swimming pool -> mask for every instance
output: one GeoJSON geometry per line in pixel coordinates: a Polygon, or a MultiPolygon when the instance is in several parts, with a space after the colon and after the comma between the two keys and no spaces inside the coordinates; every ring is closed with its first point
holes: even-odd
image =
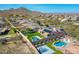
{"type": "Polygon", "coordinates": [[[32,42],[33,42],[37,41],[41,39],[39,36],[33,36],[32,38],[32,42]]]}
{"type": "Polygon", "coordinates": [[[38,51],[42,54],[54,54],[56,52],[54,50],[50,48],[46,45],[41,46],[37,47],[38,51]]]}
{"type": "Polygon", "coordinates": [[[66,45],[66,43],[64,42],[56,42],[53,44],[57,47],[61,47],[66,45]]]}

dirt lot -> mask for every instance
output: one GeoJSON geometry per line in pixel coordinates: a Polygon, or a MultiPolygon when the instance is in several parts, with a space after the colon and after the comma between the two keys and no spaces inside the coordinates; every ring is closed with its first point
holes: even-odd
{"type": "Polygon", "coordinates": [[[17,39],[13,40],[11,42],[11,40],[8,42],[4,44],[3,45],[0,41],[0,54],[30,54],[31,52],[26,44],[21,41],[22,40],[15,40],[17,39]]]}

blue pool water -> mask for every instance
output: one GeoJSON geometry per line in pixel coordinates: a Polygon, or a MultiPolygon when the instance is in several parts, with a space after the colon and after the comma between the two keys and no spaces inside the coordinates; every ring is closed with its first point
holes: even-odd
{"type": "Polygon", "coordinates": [[[51,54],[55,53],[55,51],[47,46],[48,45],[42,45],[44,46],[37,47],[38,51],[42,54],[51,54]]]}
{"type": "Polygon", "coordinates": [[[65,46],[67,44],[64,42],[57,42],[53,44],[58,47],[65,46]]]}
{"type": "Polygon", "coordinates": [[[41,39],[39,36],[33,36],[32,38],[32,42],[33,42],[37,41],[41,39]]]}

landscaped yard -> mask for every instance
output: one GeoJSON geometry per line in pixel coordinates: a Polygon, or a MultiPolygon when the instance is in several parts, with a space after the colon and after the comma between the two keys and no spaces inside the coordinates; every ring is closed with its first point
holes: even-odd
{"type": "Polygon", "coordinates": [[[27,35],[27,37],[31,42],[32,40],[33,35],[34,36],[38,36],[42,38],[44,37],[38,32],[33,32],[29,30],[27,30],[22,32],[26,37],[27,35]]]}
{"type": "MultiPolygon", "coordinates": [[[[21,32],[26,36],[27,36],[30,41],[32,41],[32,37],[34,36],[38,36],[42,38],[43,38],[45,37],[41,36],[41,34],[37,32],[32,32],[28,30],[21,32]]],[[[51,42],[45,45],[49,46],[48,47],[55,51],[55,54],[61,54],[63,53],[59,50],[57,50],[52,44],[55,42],[51,42]]],[[[37,43],[38,45],[38,42],[37,43]]]]}
{"type": "Polygon", "coordinates": [[[58,50],[52,45],[53,43],[52,42],[47,44],[46,45],[55,51],[55,54],[61,54],[63,53],[59,50],[58,50]]]}

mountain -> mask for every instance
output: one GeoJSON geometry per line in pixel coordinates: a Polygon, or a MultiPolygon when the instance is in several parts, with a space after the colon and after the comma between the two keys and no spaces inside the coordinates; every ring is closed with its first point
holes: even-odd
{"type": "MultiPolygon", "coordinates": [[[[62,13],[59,14],[55,13],[57,14],[49,13],[44,13],[36,11],[33,11],[23,7],[21,7],[16,9],[12,8],[11,8],[7,10],[0,10],[0,15],[1,17],[5,17],[13,14],[16,15],[20,15],[27,16],[28,18],[32,18],[36,19],[34,18],[38,19],[42,18],[40,19],[47,19],[56,20],[63,21],[61,20],[69,18],[69,20],[73,20],[74,18],[74,20],[78,19],[79,20],[77,17],[78,16],[79,18],[79,14],[74,13],[73,15],[73,13],[69,14],[64,14],[66,13],[60,14],[62,13]]],[[[66,19],[66,21],[67,21],[67,20],[66,19]]]]}
{"type": "Polygon", "coordinates": [[[8,10],[0,10],[0,16],[4,16],[3,17],[7,16],[11,14],[16,14],[27,15],[31,16],[35,15],[39,15],[43,13],[40,12],[32,11],[26,8],[22,7],[21,8],[17,8],[17,9],[12,8],[8,10]]]}

